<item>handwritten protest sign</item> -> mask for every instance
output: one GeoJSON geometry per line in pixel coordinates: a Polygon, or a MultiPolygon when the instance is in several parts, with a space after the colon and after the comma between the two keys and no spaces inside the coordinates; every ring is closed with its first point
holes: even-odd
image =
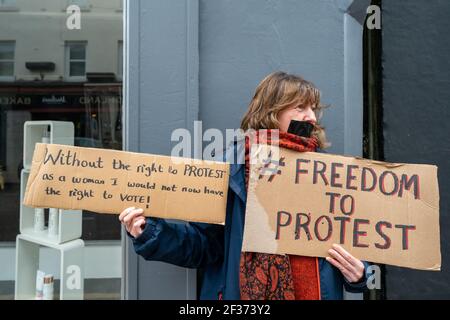
{"type": "Polygon", "coordinates": [[[274,146],[257,145],[255,150],[268,147],[275,152],[265,149],[265,154],[278,154],[277,158],[269,157],[262,162],[251,166],[244,235],[243,251],[326,257],[328,251],[333,243],[340,244],[353,255],[361,260],[425,270],[440,270],[441,264],[439,218],[439,195],[437,179],[437,167],[432,165],[396,164],[311,152],[300,153],[282,148],[276,150],[274,146]]]}
{"type": "Polygon", "coordinates": [[[35,148],[31,170],[24,199],[24,205],[35,207],[52,207],[66,209],[83,209],[95,212],[117,214],[127,207],[133,206],[143,208],[144,215],[148,216],[218,224],[224,224],[225,218],[229,170],[229,165],[225,163],[171,157],[101,149],[75,147],[62,145],[38,143],[35,148]]]}

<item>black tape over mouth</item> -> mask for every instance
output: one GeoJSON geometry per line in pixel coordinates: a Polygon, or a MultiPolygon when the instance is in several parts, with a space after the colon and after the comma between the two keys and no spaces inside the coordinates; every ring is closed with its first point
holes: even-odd
{"type": "Polygon", "coordinates": [[[303,121],[291,120],[287,132],[293,134],[300,136],[306,137],[310,138],[314,128],[314,124],[308,121],[303,121]]]}

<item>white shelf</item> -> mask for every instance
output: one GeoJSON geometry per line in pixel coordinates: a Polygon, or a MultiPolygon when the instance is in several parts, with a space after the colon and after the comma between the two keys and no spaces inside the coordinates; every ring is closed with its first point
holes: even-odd
{"type": "Polygon", "coordinates": [[[21,234],[27,234],[36,237],[46,239],[47,241],[59,244],[72,240],[80,238],[82,234],[82,210],[59,210],[58,228],[58,232],[56,236],[49,236],[46,229],[44,232],[36,233],[33,227],[35,210],[31,207],[24,206],[23,203],[27,181],[29,176],[29,170],[23,169],[21,173],[20,212],[20,230],[21,234]]]}
{"type": "Polygon", "coordinates": [[[36,142],[37,143],[41,143],[47,129],[50,133],[49,142],[55,144],[74,145],[74,126],[72,122],[54,121],[26,121],[24,125],[23,164],[24,168],[29,170],[31,168],[32,158],[36,142]]]}
{"type": "Polygon", "coordinates": [[[46,247],[58,251],[60,259],[59,273],[60,285],[59,299],[83,299],[84,285],[84,242],[80,239],[82,232],[82,210],[65,210],[59,209],[58,216],[58,230],[56,235],[48,235],[47,228],[39,233],[34,230],[34,222],[35,208],[23,206],[23,201],[30,170],[35,144],[42,141],[45,134],[49,131],[49,143],[74,145],[74,127],[72,122],[50,121],[27,121],[24,125],[24,152],[23,156],[24,168],[21,173],[20,210],[20,233],[16,239],[16,267],[15,290],[15,299],[34,299],[36,288],[36,274],[39,267],[40,253],[40,247],[46,247]]]}
{"type": "Polygon", "coordinates": [[[48,247],[59,251],[60,259],[60,271],[59,278],[60,282],[59,291],[59,297],[54,298],[61,300],[67,299],[74,300],[82,300],[84,289],[84,242],[80,239],[75,240],[62,244],[56,244],[28,235],[19,234],[16,239],[16,267],[15,300],[30,300],[34,299],[36,290],[36,273],[39,268],[39,254],[41,246],[48,247]]]}

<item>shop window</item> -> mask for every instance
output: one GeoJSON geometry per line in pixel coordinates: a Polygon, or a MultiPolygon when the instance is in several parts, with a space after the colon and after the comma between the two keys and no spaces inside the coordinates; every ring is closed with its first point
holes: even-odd
{"type": "MultiPolygon", "coordinates": [[[[21,180],[21,171],[23,167],[23,134],[25,121],[68,121],[74,124],[74,142],[75,146],[122,150],[122,83],[119,77],[114,78],[110,74],[118,74],[122,56],[118,54],[118,41],[122,39],[123,16],[121,12],[117,12],[117,6],[92,6],[89,14],[82,14],[82,30],[68,30],[65,21],[67,14],[60,9],[62,5],[76,4],[83,8],[94,1],[46,1],[46,11],[42,11],[33,1],[16,1],[0,0],[0,121],[0,264],[4,267],[0,273],[0,299],[14,299],[14,269],[16,238],[20,232],[19,228],[21,180]],[[3,5],[18,5],[17,10],[1,10],[3,5]],[[31,62],[40,69],[30,69],[25,66],[31,62]]],[[[86,243],[84,294],[84,299],[120,299],[121,256],[120,252],[121,226],[117,216],[83,211],[81,239],[86,243]]],[[[50,255],[42,267],[48,273],[60,266],[50,255]]]]}

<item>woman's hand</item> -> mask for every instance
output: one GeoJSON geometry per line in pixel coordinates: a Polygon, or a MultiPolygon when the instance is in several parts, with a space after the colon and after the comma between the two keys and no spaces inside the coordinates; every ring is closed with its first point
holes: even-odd
{"type": "Polygon", "coordinates": [[[119,219],[129,233],[135,238],[142,234],[144,228],[146,223],[145,217],[143,215],[143,209],[137,209],[134,207],[130,207],[120,212],[119,219]]]}
{"type": "Polygon", "coordinates": [[[364,271],[365,267],[361,260],[354,257],[339,245],[333,243],[332,249],[327,250],[331,257],[326,257],[326,260],[340,270],[344,277],[351,283],[355,283],[360,282],[364,275],[364,271]]]}

